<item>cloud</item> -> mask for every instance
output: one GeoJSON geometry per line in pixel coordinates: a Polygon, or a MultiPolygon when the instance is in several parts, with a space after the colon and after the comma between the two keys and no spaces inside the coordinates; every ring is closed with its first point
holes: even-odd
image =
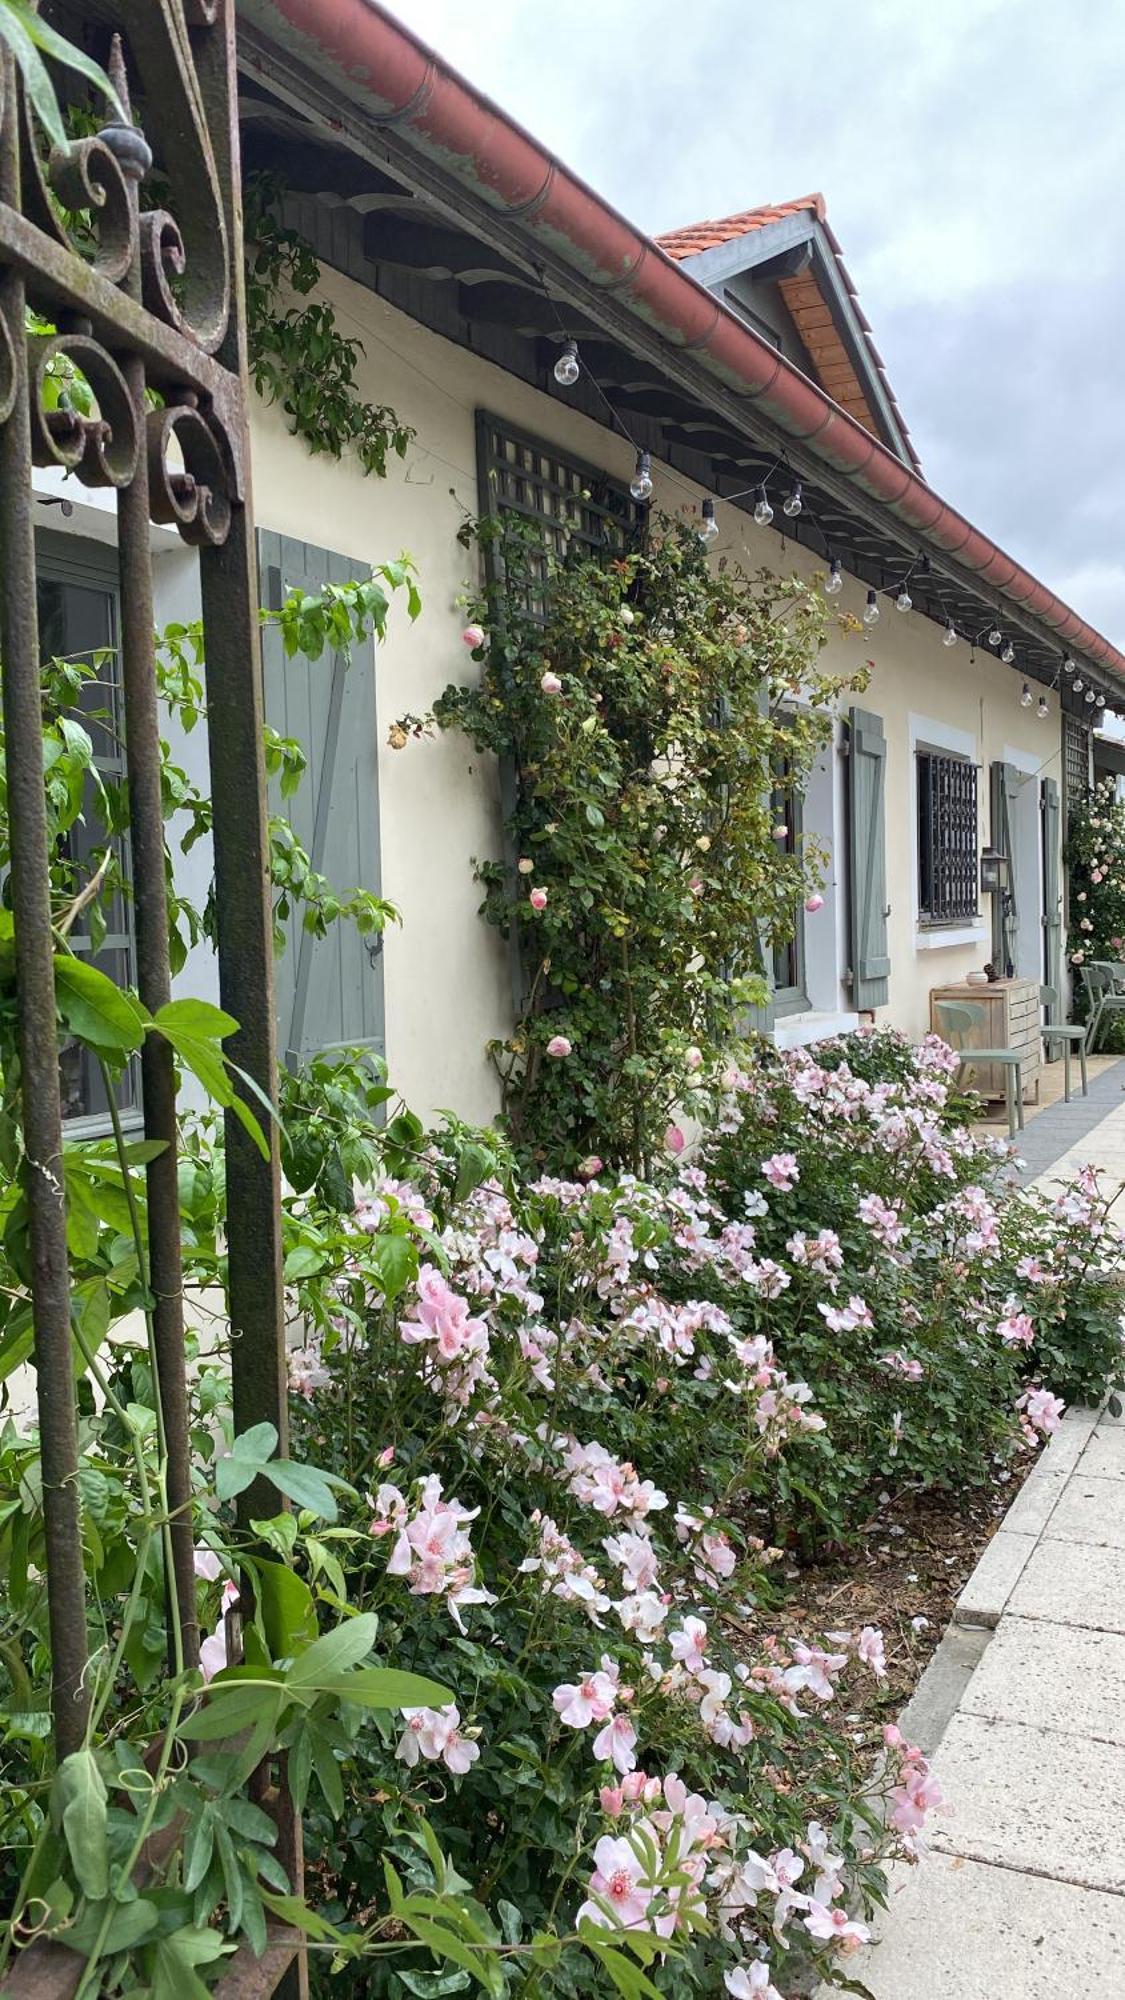
{"type": "Polygon", "coordinates": [[[411,0],[410,25],[632,219],[654,230],[820,189],[928,476],[944,496],[1125,647],[1125,591],[1115,583],[1125,506],[1125,422],[1118,355],[1125,295],[1125,120],[1125,7],[1073,0],[1065,7],[1027,0],[727,0],[693,7],[648,0],[411,0]]]}

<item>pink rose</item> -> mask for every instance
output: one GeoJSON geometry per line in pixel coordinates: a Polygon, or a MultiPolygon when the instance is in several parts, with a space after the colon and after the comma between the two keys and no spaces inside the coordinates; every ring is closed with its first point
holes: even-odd
{"type": "Polygon", "coordinates": [[[622,1812],[624,1800],[622,1788],[618,1786],[603,1785],[599,1791],[599,1798],[601,1806],[604,1812],[611,1816],[617,1816],[622,1812]]]}
{"type": "Polygon", "coordinates": [[[534,868],[535,864],[533,859],[529,857],[521,857],[517,864],[518,872],[523,875],[529,875],[534,872],[534,868]]]}
{"type": "Polygon", "coordinates": [[[675,1156],[682,1154],[686,1144],[686,1138],[681,1128],[671,1123],[664,1133],[664,1146],[669,1153],[675,1156]]]}
{"type": "Polygon", "coordinates": [[[542,692],[546,695],[551,696],[558,695],[562,689],[561,679],[554,672],[548,671],[541,676],[540,687],[542,692]]]}
{"type": "Polygon", "coordinates": [[[703,1063],[703,1055],[701,1049],[696,1046],[690,1046],[685,1053],[685,1066],[691,1073],[700,1069],[703,1063]]]}
{"type": "Polygon", "coordinates": [[[804,908],[807,913],[814,914],[823,907],[824,897],[815,892],[805,899],[804,908]]]}
{"type": "Polygon", "coordinates": [[[546,889],[541,887],[536,887],[530,892],[529,901],[532,908],[537,911],[541,911],[546,908],[548,900],[548,893],[546,889]]]}
{"type": "Polygon", "coordinates": [[[783,840],[787,838],[789,829],[785,822],[780,822],[772,827],[772,837],[776,840],[783,840]]]}
{"type": "Polygon", "coordinates": [[[462,631],[462,640],[466,647],[471,650],[480,649],[485,643],[485,634],[482,627],[478,624],[470,624],[462,631]]]}
{"type": "Polygon", "coordinates": [[[604,1162],[598,1155],[591,1155],[582,1161],[577,1170],[580,1178],[586,1180],[594,1179],[602,1170],[604,1162]]]}
{"type": "Polygon", "coordinates": [[[555,1035],[548,1042],[546,1046],[546,1054],[553,1058],[566,1058],[572,1053],[572,1045],[568,1038],[562,1035],[555,1035]]]}

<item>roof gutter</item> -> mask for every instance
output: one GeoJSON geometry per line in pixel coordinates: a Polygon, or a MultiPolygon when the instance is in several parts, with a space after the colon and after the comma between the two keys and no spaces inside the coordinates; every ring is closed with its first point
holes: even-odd
{"type": "Polygon", "coordinates": [[[628,309],[669,344],[691,354],[732,392],[764,410],[775,424],[884,507],[930,549],[950,557],[1056,633],[1060,642],[1104,666],[1125,686],[1125,655],[979,531],[782,356],[495,105],[372,0],[239,0],[239,5],[293,53],[305,59],[377,124],[407,132],[416,147],[526,233],[628,309]]]}

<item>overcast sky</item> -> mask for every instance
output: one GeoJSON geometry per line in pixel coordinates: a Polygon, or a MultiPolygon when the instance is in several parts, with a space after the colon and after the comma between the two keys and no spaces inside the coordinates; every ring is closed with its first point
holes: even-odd
{"type": "Polygon", "coordinates": [[[930,483],[1122,647],[1125,639],[1125,0],[677,0],[398,0],[399,15],[629,217],[652,231],[820,190],[930,483]]]}

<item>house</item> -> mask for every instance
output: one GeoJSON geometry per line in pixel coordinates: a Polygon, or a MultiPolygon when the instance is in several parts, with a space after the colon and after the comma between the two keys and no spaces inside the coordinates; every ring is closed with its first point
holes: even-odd
{"type": "MultiPolygon", "coordinates": [[[[263,601],[274,606],[287,587],[356,575],[407,548],[417,561],[425,609],[414,627],[395,614],[376,669],[370,648],[345,672],[266,649],[266,713],[308,749],[309,781],[287,809],[316,866],[343,885],[377,889],[403,912],[382,940],[295,937],[279,971],[280,1043],[289,1059],[339,1041],[385,1049],[394,1082],[423,1114],[445,1105],[484,1119],[497,1103],[484,1045],[511,1025],[511,982],[502,945],[480,919],[472,860],[500,852],[499,777],[455,736],[396,754],[387,726],[474,670],[460,641],[467,557],[457,535],[465,515],[509,503],[548,521],[562,493],[583,495],[592,540],[601,510],[625,504],[638,450],[651,452],[655,507],[701,520],[705,500],[717,509],[716,553],[841,584],[834,601],[862,623],[862,640],[834,635],[825,663],[846,673],[869,656],[872,676],[860,710],[846,706],[802,803],[803,822],[832,855],[824,906],[776,960],[769,1026],[781,1044],[809,1041],[868,1017],[924,1033],[931,990],[1001,954],[1024,976],[1061,986],[1064,946],[1060,860],[1065,801],[1089,787],[1093,720],[1125,706],[1125,656],[928,487],[819,195],[647,238],[371,0],[238,0],[244,168],[281,176],[287,216],[322,262],[322,294],[364,349],[361,388],[414,429],[413,444],[380,480],[351,458],[312,457],[275,407],[253,410],[252,461],[263,601]],[[1005,913],[981,895],[979,857],[988,844],[1010,856],[1013,893],[1005,913]],[[572,339],[582,360],[577,382],[560,385],[553,366],[572,339]]],[[[113,507],[39,473],[43,591],[58,651],[101,643],[116,629],[113,507]]],[[[153,527],[158,621],[191,617],[197,606],[195,559],[170,530],[153,527]]],[[[101,1116],[96,1079],[77,1072],[67,1087],[76,1130],[101,1116]]],[[[180,975],[180,991],[213,994],[214,967],[198,950],[180,975]]],[[[127,977],[131,948],[127,910],[103,961],[127,977]]],[[[202,844],[185,861],[185,879],[203,884],[209,864],[202,844]]],[[[194,736],[173,745],[190,770],[204,753],[194,736]]]]}

